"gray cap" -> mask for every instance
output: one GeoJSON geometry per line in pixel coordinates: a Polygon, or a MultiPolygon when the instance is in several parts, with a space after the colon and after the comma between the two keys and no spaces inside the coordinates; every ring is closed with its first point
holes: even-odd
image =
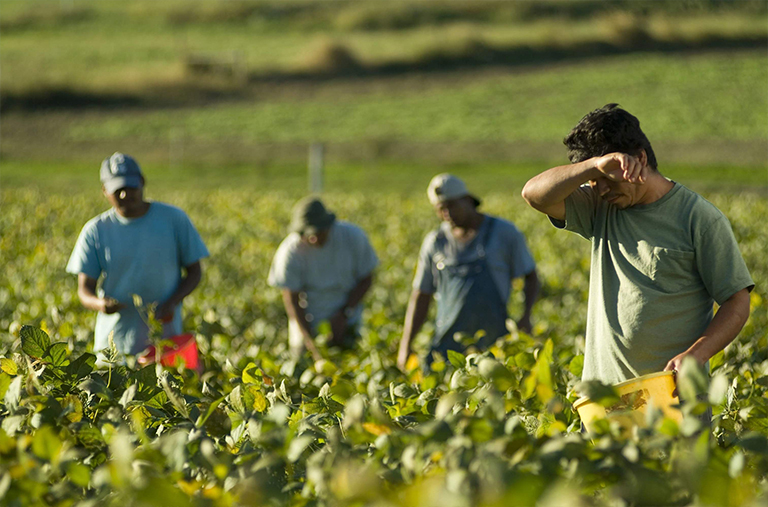
{"type": "Polygon", "coordinates": [[[328,212],[322,202],[318,198],[309,196],[301,200],[294,206],[292,214],[292,219],[290,227],[291,231],[301,234],[315,234],[330,227],[336,219],[335,214],[328,212]]]}
{"type": "Polygon", "coordinates": [[[433,177],[429,184],[427,192],[428,198],[432,205],[436,205],[443,202],[467,196],[471,197],[475,201],[475,205],[479,205],[481,201],[469,192],[464,182],[456,176],[446,173],[442,173],[433,177]]]}
{"type": "Polygon", "coordinates": [[[100,172],[100,179],[107,193],[112,194],[116,191],[122,188],[139,188],[142,184],[143,175],[137,162],[131,156],[117,152],[102,161],[100,172]]]}

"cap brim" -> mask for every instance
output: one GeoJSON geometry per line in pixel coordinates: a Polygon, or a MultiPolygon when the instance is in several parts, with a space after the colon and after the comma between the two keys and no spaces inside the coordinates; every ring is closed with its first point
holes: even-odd
{"type": "Polygon", "coordinates": [[[428,196],[431,204],[435,206],[447,201],[464,198],[464,197],[468,197],[474,200],[475,206],[479,206],[482,201],[474,195],[468,193],[463,195],[447,198],[433,198],[432,196],[428,196]]]}
{"type": "Polygon", "coordinates": [[[330,228],[336,218],[335,213],[328,213],[322,220],[314,224],[308,224],[301,222],[299,223],[295,222],[291,224],[290,228],[291,232],[295,232],[299,234],[316,234],[330,228]]]}
{"type": "Polygon", "coordinates": [[[140,176],[134,175],[118,177],[112,178],[103,183],[104,188],[108,194],[114,194],[118,190],[122,188],[139,188],[142,182],[140,176]]]}

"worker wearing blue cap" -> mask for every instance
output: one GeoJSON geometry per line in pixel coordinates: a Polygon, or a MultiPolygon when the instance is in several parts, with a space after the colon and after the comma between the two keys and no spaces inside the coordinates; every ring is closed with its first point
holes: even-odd
{"type": "Polygon", "coordinates": [[[137,162],[130,156],[116,152],[102,162],[100,173],[103,193],[111,205],[111,209],[90,220],[82,229],[68,263],[67,272],[78,275],[78,297],[85,307],[98,312],[96,323],[94,350],[99,351],[108,347],[110,334],[119,352],[128,355],[138,354],[147,347],[149,330],[145,315],[134,304],[134,295],[139,295],[144,305],[155,305],[155,315],[163,324],[163,336],[168,337],[182,333],[181,301],[199,285],[202,274],[200,260],[209,255],[207,248],[185,212],[176,207],[159,202],[146,200],[143,194],[145,179],[137,162]]]}

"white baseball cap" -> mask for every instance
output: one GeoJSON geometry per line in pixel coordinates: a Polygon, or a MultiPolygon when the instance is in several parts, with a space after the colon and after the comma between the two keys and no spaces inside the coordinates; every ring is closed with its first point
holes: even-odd
{"type": "Polygon", "coordinates": [[[443,202],[467,196],[471,197],[475,201],[475,205],[479,205],[481,201],[469,192],[464,182],[456,176],[446,173],[442,173],[433,177],[429,184],[427,191],[428,199],[433,206],[443,202]]]}
{"type": "Polygon", "coordinates": [[[100,170],[100,179],[107,193],[112,194],[118,189],[127,187],[132,188],[137,188],[142,186],[143,178],[139,165],[131,156],[118,152],[105,159],[102,163],[100,170]]]}

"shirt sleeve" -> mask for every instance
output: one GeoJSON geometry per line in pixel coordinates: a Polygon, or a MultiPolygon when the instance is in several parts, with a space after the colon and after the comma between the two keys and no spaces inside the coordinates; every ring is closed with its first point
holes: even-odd
{"type": "Polygon", "coordinates": [[[176,232],[180,255],[180,264],[185,267],[195,263],[201,259],[209,256],[209,252],[200,235],[192,223],[189,217],[183,211],[179,210],[176,221],[176,232]]]}
{"type": "Polygon", "coordinates": [[[510,226],[505,228],[505,233],[504,242],[506,246],[506,259],[510,269],[511,278],[517,278],[522,277],[532,272],[535,268],[535,263],[531,254],[526,244],[525,237],[514,225],[510,224],[510,226]]]}
{"type": "Polygon", "coordinates": [[[97,279],[100,277],[102,270],[97,251],[98,239],[98,229],[96,223],[91,221],[84,226],[79,236],[69,259],[66,269],[68,273],[74,274],[85,273],[89,278],[97,279]]]}
{"type": "Polygon", "coordinates": [[[594,235],[593,230],[594,222],[599,198],[589,185],[583,185],[565,199],[566,216],[566,220],[564,221],[550,217],[550,221],[555,227],[567,230],[578,234],[587,239],[591,239],[594,235]]]}
{"type": "Polygon", "coordinates": [[[355,249],[355,276],[356,282],[371,274],[378,264],[379,260],[366,234],[362,229],[356,228],[354,243],[355,249]]]}
{"type": "Polygon", "coordinates": [[[434,279],[433,270],[432,252],[434,247],[436,233],[430,233],[424,240],[420,249],[416,272],[412,285],[413,289],[426,294],[434,294],[436,291],[436,283],[434,279]]]}
{"type": "Polygon", "coordinates": [[[729,222],[726,216],[722,215],[699,234],[694,235],[696,261],[698,270],[703,282],[711,296],[720,305],[737,292],[745,288],[751,291],[754,287],[754,283],[740,252],[729,222]]]}
{"type": "Polygon", "coordinates": [[[269,273],[267,281],[270,286],[284,289],[288,289],[293,292],[300,292],[303,288],[301,265],[300,260],[295,250],[295,243],[289,235],[280,245],[274,257],[269,273]]]}

